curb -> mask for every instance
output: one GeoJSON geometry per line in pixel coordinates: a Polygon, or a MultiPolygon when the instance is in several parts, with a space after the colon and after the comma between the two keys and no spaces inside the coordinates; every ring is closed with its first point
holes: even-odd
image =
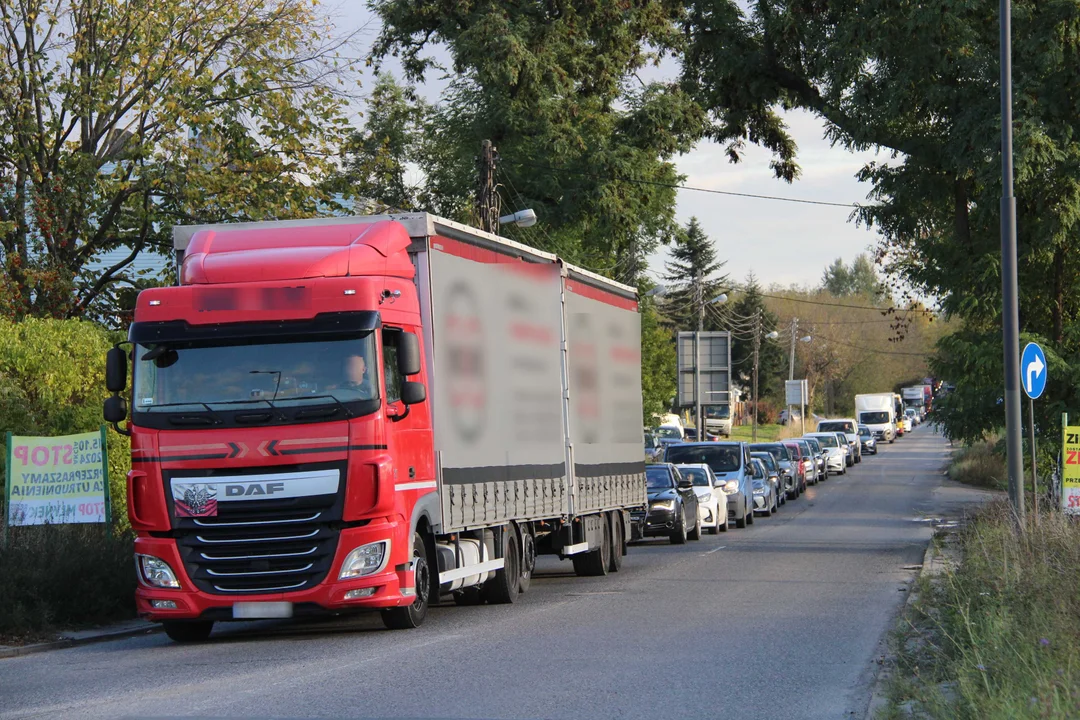
{"type": "Polygon", "coordinates": [[[63,649],[107,641],[158,633],[162,631],[162,625],[148,623],[144,626],[109,630],[105,628],[99,632],[90,631],[84,636],[63,638],[59,640],[22,646],[12,646],[0,647],[0,659],[19,657],[54,650],[63,649]]]}
{"type": "MultiPolygon", "coordinates": [[[[877,716],[877,712],[888,705],[886,686],[891,676],[891,669],[895,663],[896,657],[887,639],[886,650],[876,673],[870,699],[864,718],[872,720],[877,716]]],[[[929,542],[924,554],[922,565],[910,585],[907,597],[897,616],[901,618],[918,599],[918,594],[914,590],[923,574],[934,562],[938,549],[935,544],[937,537],[936,532],[929,542]]]]}

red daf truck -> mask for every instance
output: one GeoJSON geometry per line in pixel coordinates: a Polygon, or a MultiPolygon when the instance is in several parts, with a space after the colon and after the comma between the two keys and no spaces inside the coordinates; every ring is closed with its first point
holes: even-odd
{"type": "Polygon", "coordinates": [[[161,623],[177,642],[205,639],[216,622],[378,608],[390,629],[421,625],[431,604],[451,595],[458,604],[509,603],[528,588],[538,553],[570,558],[578,575],[602,575],[619,570],[625,552],[631,511],[646,506],[640,377],[640,328],[635,290],[506,239],[424,213],[174,228],[180,286],[141,291],[127,342],[108,354],[106,419],[131,436],[132,468],[128,478],[128,508],[135,539],[138,614],[161,623]]]}

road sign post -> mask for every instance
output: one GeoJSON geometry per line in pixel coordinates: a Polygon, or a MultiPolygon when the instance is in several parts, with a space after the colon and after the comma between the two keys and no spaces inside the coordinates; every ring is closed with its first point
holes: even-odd
{"type": "Polygon", "coordinates": [[[1028,343],[1023,350],[1020,365],[1022,376],[1022,384],[1025,392],[1029,398],[1029,444],[1031,456],[1033,491],[1033,502],[1034,522],[1038,524],[1038,494],[1036,444],[1034,421],[1034,400],[1041,396],[1045,389],[1048,375],[1045,354],[1039,345],[1035,343],[1028,343]]]}

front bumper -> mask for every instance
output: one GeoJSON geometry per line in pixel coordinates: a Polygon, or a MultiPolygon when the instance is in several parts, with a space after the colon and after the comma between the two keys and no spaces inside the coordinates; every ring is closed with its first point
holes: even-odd
{"type": "Polygon", "coordinates": [[[827,460],[827,463],[830,470],[834,469],[838,471],[843,471],[845,466],[845,456],[838,454],[836,455],[830,455],[827,460]]]}
{"type": "Polygon", "coordinates": [[[181,586],[180,590],[149,587],[140,582],[136,590],[136,610],[138,615],[155,622],[177,619],[231,620],[234,602],[289,602],[293,604],[295,614],[315,614],[362,608],[382,608],[409,605],[414,601],[413,573],[410,566],[412,542],[405,542],[404,536],[407,526],[395,521],[382,520],[357,528],[346,528],[341,531],[334,559],[327,577],[315,587],[293,592],[214,594],[198,590],[188,575],[174,540],[140,536],[135,539],[134,553],[156,556],[169,564],[181,586]],[[337,580],[344,557],[356,547],[388,538],[391,544],[389,557],[385,560],[383,569],[371,575],[342,581],[337,580]],[[345,600],[348,591],[374,587],[374,593],[367,597],[345,600]],[[150,601],[173,601],[175,609],[153,608],[150,601]]]}

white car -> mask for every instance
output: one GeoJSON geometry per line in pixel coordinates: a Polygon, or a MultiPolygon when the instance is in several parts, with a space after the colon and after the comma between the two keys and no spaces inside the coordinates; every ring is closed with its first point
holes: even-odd
{"type": "Polygon", "coordinates": [[[814,437],[826,452],[826,463],[830,471],[839,474],[846,474],[847,468],[847,459],[848,455],[845,445],[841,445],[841,438],[847,439],[842,433],[828,432],[807,433],[807,437],[814,437]]]}
{"type": "Polygon", "coordinates": [[[708,528],[711,534],[716,534],[729,530],[729,520],[727,495],[724,491],[724,482],[717,479],[710,466],[703,464],[686,464],[676,466],[683,477],[691,480],[694,491],[698,499],[698,521],[700,527],[708,528]]]}

